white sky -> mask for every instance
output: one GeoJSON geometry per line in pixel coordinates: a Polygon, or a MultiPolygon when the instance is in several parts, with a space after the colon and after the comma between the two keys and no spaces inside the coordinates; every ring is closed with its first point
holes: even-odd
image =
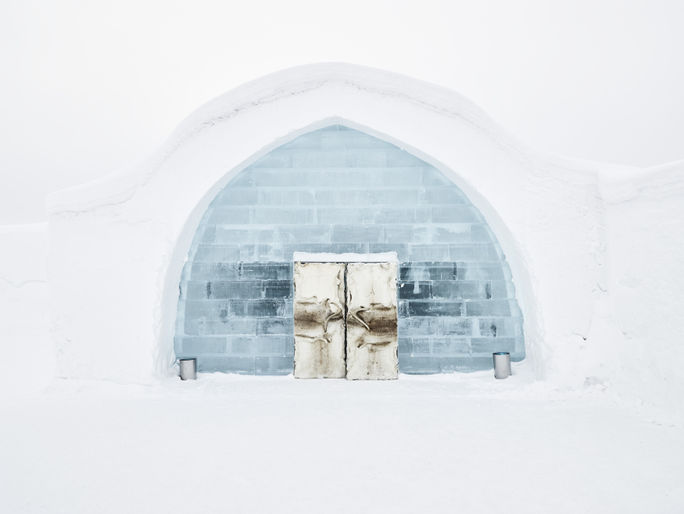
{"type": "Polygon", "coordinates": [[[185,116],[206,101],[246,81],[288,66],[324,61],[343,61],[396,71],[457,90],[481,106],[507,130],[533,148],[588,159],[647,166],[684,158],[684,2],[677,0],[514,0],[274,1],[143,1],[0,0],[0,223],[41,221],[44,193],[101,176],[149,154],[185,116]]]}

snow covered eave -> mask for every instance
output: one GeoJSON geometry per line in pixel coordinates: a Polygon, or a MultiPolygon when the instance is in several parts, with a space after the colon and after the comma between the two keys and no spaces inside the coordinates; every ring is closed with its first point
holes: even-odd
{"type": "MultiPolygon", "coordinates": [[[[56,191],[48,195],[46,205],[49,214],[85,211],[107,205],[124,203],[155,175],[163,163],[183,145],[209,128],[237,117],[248,111],[292,96],[303,95],[326,88],[338,87],[350,89],[380,98],[401,99],[413,105],[450,118],[458,118],[485,134],[499,146],[525,160],[534,162],[539,168],[560,167],[595,177],[598,171],[605,168],[602,164],[576,160],[532,151],[504,130],[481,109],[458,93],[436,85],[395,73],[368,67],[342,63],[319,63],[290,68],[273,73],[244,84],[208,102],[185,119],[158,150],[148,159],[95,181],[56,191]]],[[[334,105],[328,117],[338,116],[334,105]]]]}
{"type": "Polygon", "coordinates": [[[355,262],[362,263],[398,263],[397,252],[365,253],[322,253],[300,252],[294,252],[292,262],[310,262],[321,263],[325,262],[332,263],[351,263],[355,262]]]}
{"type": "Polygon", "coordinates": [[[609,204],[615,204],[629,201],[644,195],[655,198],[665,195],[684,195],[684,160],[680,160],[648,168],[636,168],[631,172],[609,174],[604,172],[601,176],[601,189],[604,200],[609,204]]]}

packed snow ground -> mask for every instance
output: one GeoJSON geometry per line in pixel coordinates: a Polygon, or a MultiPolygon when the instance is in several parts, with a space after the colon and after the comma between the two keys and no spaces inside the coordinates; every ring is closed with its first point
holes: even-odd
{"type": "Polygon", "coordinates": [[[3,421],[0,425],[0,511],[10,513],[162,513],[166,512],[307,513],[419,513],[679,513],[684,505],[684,432],[680,426],[662,424],[620,404],[596,386],[580,392],[562,392],[517,376],[497,382],[486,372],[476,374],[426,377],[401,376],[397,382],[350,382],[343,380],[295,380],[291,377],[247,377],[201,374],[195,383],[169,379],[147,386],[61,380],[38,396],[2,400],[3,421]]]}

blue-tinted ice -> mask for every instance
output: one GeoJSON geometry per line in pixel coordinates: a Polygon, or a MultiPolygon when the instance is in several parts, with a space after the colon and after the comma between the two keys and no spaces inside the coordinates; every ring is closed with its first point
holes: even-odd
{"type": "Polygon", "coordinates": [[[522,319],[508,265],[497,241],[482,216],[460,189],[434,167],[393,145],[356,130],[337,125],[310,132],[270,152],[237,175],[212,201],[197,230],[181,279],[175,342],[176,357],[197,357],[199,370],[274,375],[292,373],[294,346],[292,314],[292,252],[397,252],[400,260],[399,295],[399,370],[408,373],[430,373],[491,368],[491,352],[509,351],[514,361],[524,358],[522,319]]]}

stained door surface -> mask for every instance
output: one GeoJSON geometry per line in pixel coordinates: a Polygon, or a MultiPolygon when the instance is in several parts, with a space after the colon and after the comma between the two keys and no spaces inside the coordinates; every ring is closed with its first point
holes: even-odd
{"type": "Polygon", "coordinates": [[[354,380],[363,379],[396,379],[398,374],[397,339],[397,265],[393,263],[306,263],[296,262],[294,268],[294,295],[295,366],[294,373],[296,378],[346,378],[354,380]]]}
{"type": "Polygon", "coordinates": [[[294,268],[294,323],[295,341],[294,374],[295,378],[341,378],[346,376],[345,359],[345,336],[344,313],[345,292],[344,285],[345,264],[333,263],[306,263],[296,262],[294,268]]]}

